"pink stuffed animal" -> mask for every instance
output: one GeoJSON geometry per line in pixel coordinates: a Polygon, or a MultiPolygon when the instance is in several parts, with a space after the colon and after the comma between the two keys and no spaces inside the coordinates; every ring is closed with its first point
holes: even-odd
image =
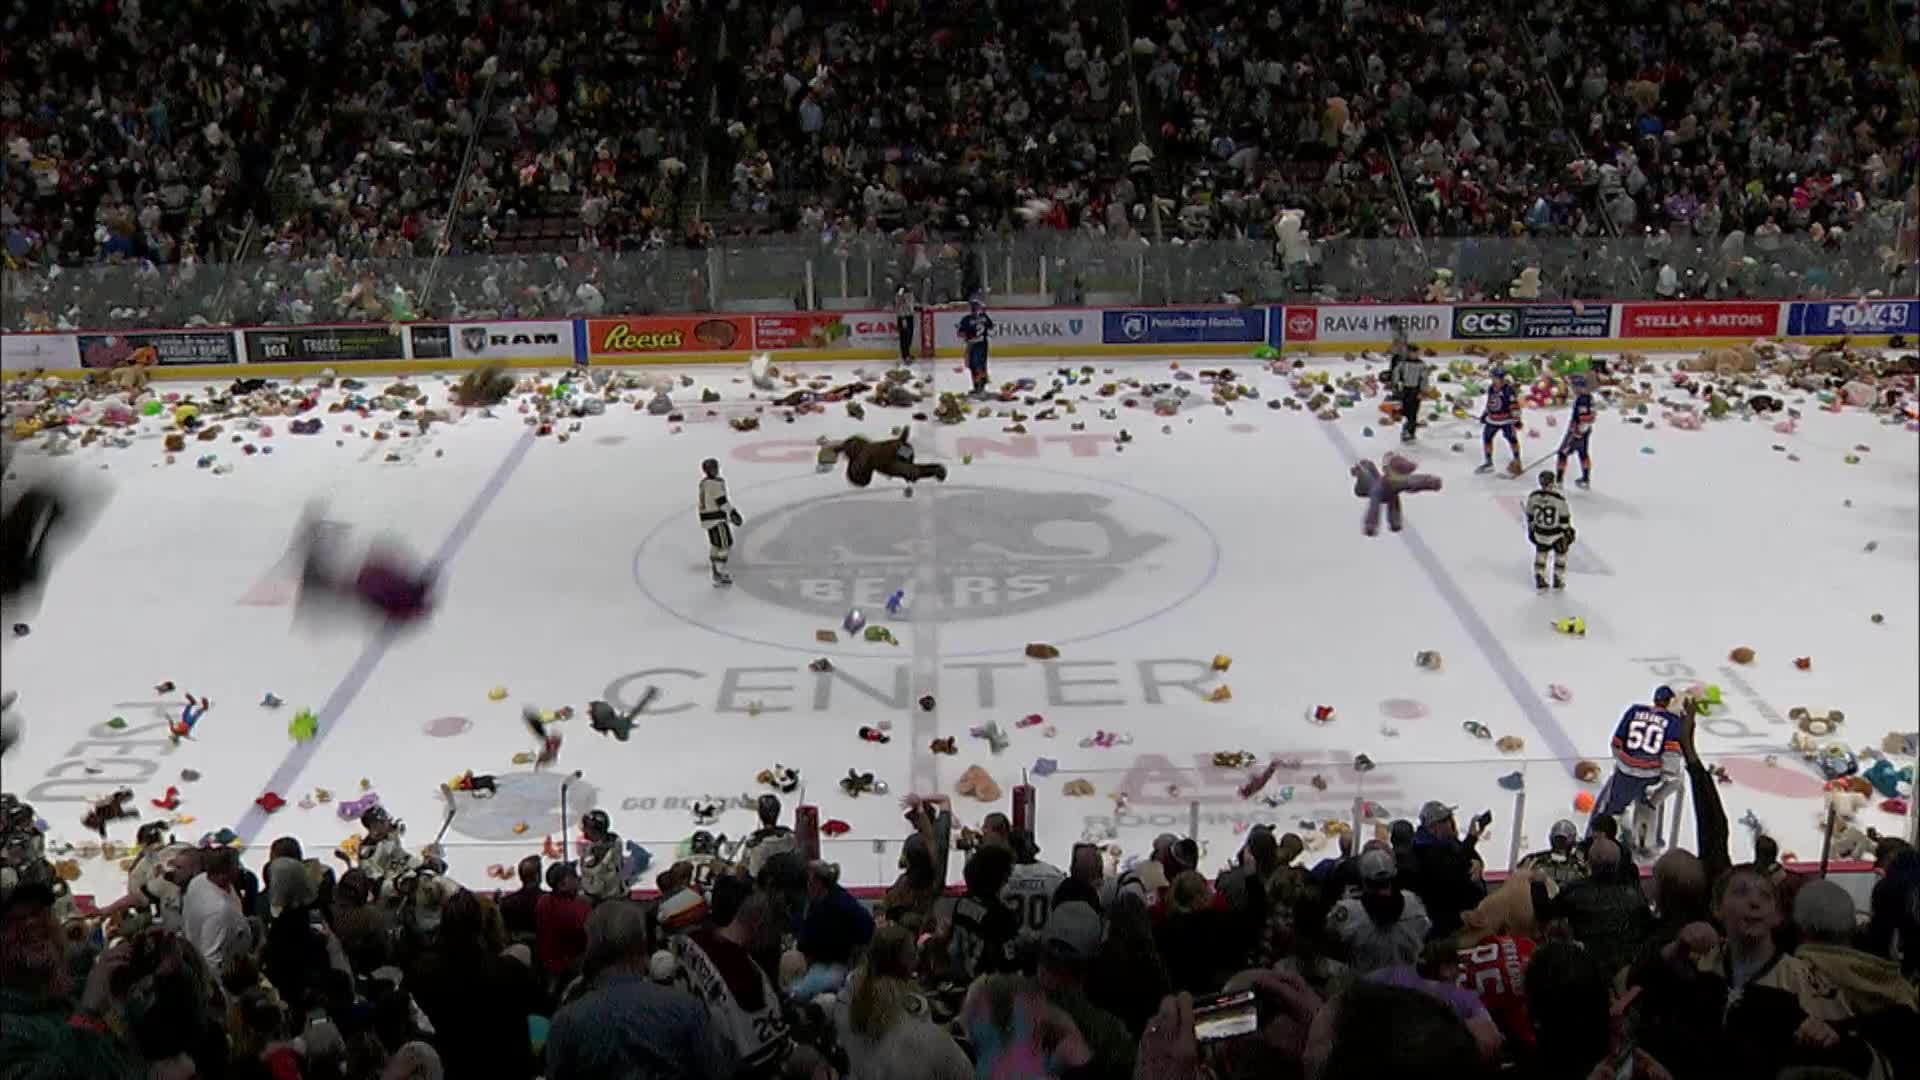
{"type": "Polygon", "coordinates": [[[1363,460],[1351,468],[1350,473],[1355,479],[1355,495],[1369,500],[1363,523],[1363,534],[1369,536],[1377,535],[1382,510],[1384,506],[1389,527],[1394,533],[1403,529],[1402,493],[1440,490],[1443,482],[1439,477],[1416,473],[1416,462],[1396,453],[1388,453],[1383,458],[1384,470],[1369,461],[1363,460]]]}

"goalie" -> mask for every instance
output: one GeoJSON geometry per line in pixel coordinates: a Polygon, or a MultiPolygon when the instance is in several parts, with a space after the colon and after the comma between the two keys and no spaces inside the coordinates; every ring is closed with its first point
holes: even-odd
{"type": "Polygon", "coordinates": [[[922,479],[931,478],[943,482],[947,477],[947,468],[942,464],[917,464],[907,429],[903,427],[895,430],[895,438],[873,441],[861,436],[853,436],[838,442],[822,440],[818,457],[818,470],[823,472],[832,468],[843,455],[847,460],[846,476],[850,484],[859,487],[869,486],[875,472],[904,480],[910,485],[922,479]]]}

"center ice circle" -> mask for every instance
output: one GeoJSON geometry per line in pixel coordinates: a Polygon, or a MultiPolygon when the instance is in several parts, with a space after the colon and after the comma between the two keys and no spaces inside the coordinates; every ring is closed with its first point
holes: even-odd
{"type": "Polygon", "coordinates": [[[1217,572],[1220,548],[1212,532],[1186,508],[1153,492],[1092,476],[1024,466],[976,465],[965,468],[965,481],[920,484],[916,498],[902,498],[902,485],[881,476],[869,489],[850,489],[837,473],[794,477],[736,491],[732,501],[751,512],[731,552],[732,594],[805,619],[786,641],[773,639],[766,618],[727,625],[715,617],[705,570],[705,538],[683,512],[671,515],[647,534],[635,556],[635,582],[655,602],[688,622],[747,642],[818,653],[810,627],[835,627],[851,608],[861,608],[871,623],[939,623],[951,631],[941,652],[953,658],[1016,651],[1031,639],[1066,645],[1123,630],[1164,614],[1203,590],[1217,572]],[[887,599],[899,590],[906,600],[897,615],[886,612],[887,599]],[[986,648],[988,633],[1005,626],[1006,638],[986,648]]]}
{"type": "MultiPolygon", "coordinates": [[[[564,838],[575,825],[571,821],[560,827],[560,787],[567,774],[537,771],[497,774],[495,795],[479,799],[465,794],[456,794],[458,808],[448,831],[476,841],[525,845],[553,832],[564,838]],[[525,833],[515,833],[516,826],[526,824],[525,833]]],[[[574,820],[597,805],[599,791],[590,781],[574,779],[568,792],[568,814],[574,820]]]]}

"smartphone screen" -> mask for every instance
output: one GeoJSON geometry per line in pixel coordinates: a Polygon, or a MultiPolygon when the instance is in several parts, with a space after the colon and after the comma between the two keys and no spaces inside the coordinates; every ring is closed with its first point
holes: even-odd
{"type": "Polygon", "coordinates": [[[1255,1033],[1258,1029],[1258,1012],[1254,994],[1250,991],[1233,994],[1225,994],[1195,1002],[1194,1009],[1196,1040],[1202,1042],[1225,1040],[1255,1033]]]}

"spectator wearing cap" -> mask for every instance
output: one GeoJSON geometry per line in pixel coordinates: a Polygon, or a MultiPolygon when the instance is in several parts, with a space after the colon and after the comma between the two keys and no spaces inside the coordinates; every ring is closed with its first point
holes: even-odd
{"type": "Polygon", "coordinates": [[[1432,920],[1432,932],[1436,935],[1450,935],[1458,931],[1463,913],[1477,905],[1484,898],[1485,888],[1479,879],[1480,862],[1475,849],[1481,828],[1478,822],[1472,825],[1464,839],[1460,836],[1453,807],[1437,801],[1429,801],[1422,806],[1413,839],[1413,865],[1405,886],[1420,896],[1432,920]]]}
{"type": "Polygon", "coordinates": [[[211,850],[204,858],[200,871],[189,884],[182,901],[183,933],[209,967],[217,971],[230,952],[243,952],[250,948],[251,931],[244,914],[242,903],[235,890],[240,873],[239,854],[229,847],[211,850]]]}
{"type": "Polygon", "coordinates": [[[71,987],[64,934],[54,910],[55,895],[51,887],[38,882],[16,886],[0,900],[0,1009],[6,1020],[0,1024],[0,1076],[101,1077],[110,1080],[133,1080],[147,1075],[145,1066],[126,1044],[109,1032],[121,1019],[107,1014],[112,1004],[107,988],[116,970],[124,969],[131,946],[123,942],[97,959],[76,1011],[70,996],[71,987]]]}
{"type": "Polygon", "coordinates": [[[1619,879],[1617,869],[1620,847],[1604,837],[1595,837],[1586,855],[1593,874],[1588,879],[1576,881],[1549,898],[1544,882],[1533,883],[1533,905],[1536,919],[1543,925],[1555,919],[1564,919],[1573,938],[1581,942],[1610,975],[1633,962],[1653,931],[1654,920],[1639,882],[1619,879]]]}
{"type": "Polygon", "coordinates": [[[1358,975],[1393,966],[1410,966],[1418,960],[1423,945],[1434,925],[1421,896],[1401,888],[1393,855],[1383,847],[1370,847],[1356,860],[1362,895],[1337,901],[1328,915],[1328,930],[1339,941],[1351,969],[1358,975]]]}
{"type": "Polygon", "coordinates": [[[971,1080],[974,1074],[969,1059],[944,1028],[933,1021],[931,1008],[915,980],[919,959],[912,930],[889,925],[876,931],[861,963],[834,1004],[833,1016],[838,1042],[849,1060],[848,1080],[971,1080]]]}
{"type": "Polygon", "coordinates": [[[1136,1043],[1119,1017],[1096,1004],[1087,994],[1088,974],[1102,953],[1106,929],[1101,914],[1085,903],[1072,902],[1054,908],[1040,936],[1036,980],[1047,1000],[1071,1018],[1093,1053],[1085,1075],[1123,1080],[1132,1076],[1136,1043]]]}
{"type": "Polygon", "coordinates": [[[1554,823],[1549,832],[1549,849],[1524,856],[1518,864],[1518,869],[1532,871],[1551,884],[1554,890],[1563,889],[1575,881],[1584,879],[1588,874],[1585,852],[1578,847],[1579,835],[1577,826],[1571,820],[1563,819],[1554,823]]]}
{"type": "Polygon", "coordinates": [[[650,976],[653,961],[648,952],[647,915],[635,902],[617,899],[594,908],[585,925],[589,965],[596,973],[588,990],[552,1017],[545,1049],[546,1080],[579,1080],[636,1075],[674,1080],[724,1080],[734,1075],[733,1053],[699,1000],[683,990],[658,985],[650,976]]]}
{"type": "Polygon", "coordinates": [[[574,974],[586,948],[585,926],[592,907],[579,893],[580,880],[571,863],[559,862],[548,867],[546,874],[548,890],[535,904],[536,942],[535,954],[548,983],[549,991],[557,991],[574,974]]]}
{"type": "Polygon", "coordinates": [[[1793,954],[1834,987],[1854,1019],[1854,1031],[1892,1065],[1892,1076],[1908,1076],[1920,1055],[1912,1035],[1920,1015],[1920,998],[1914,985],[1902,977],[1898,962],[1853,947],[1858,934],[1858,919],[1852,898],[1838,883],[1817,878],[1803,885],[1794,900],[1793,921],[1802,941],[1793,954]]]}

